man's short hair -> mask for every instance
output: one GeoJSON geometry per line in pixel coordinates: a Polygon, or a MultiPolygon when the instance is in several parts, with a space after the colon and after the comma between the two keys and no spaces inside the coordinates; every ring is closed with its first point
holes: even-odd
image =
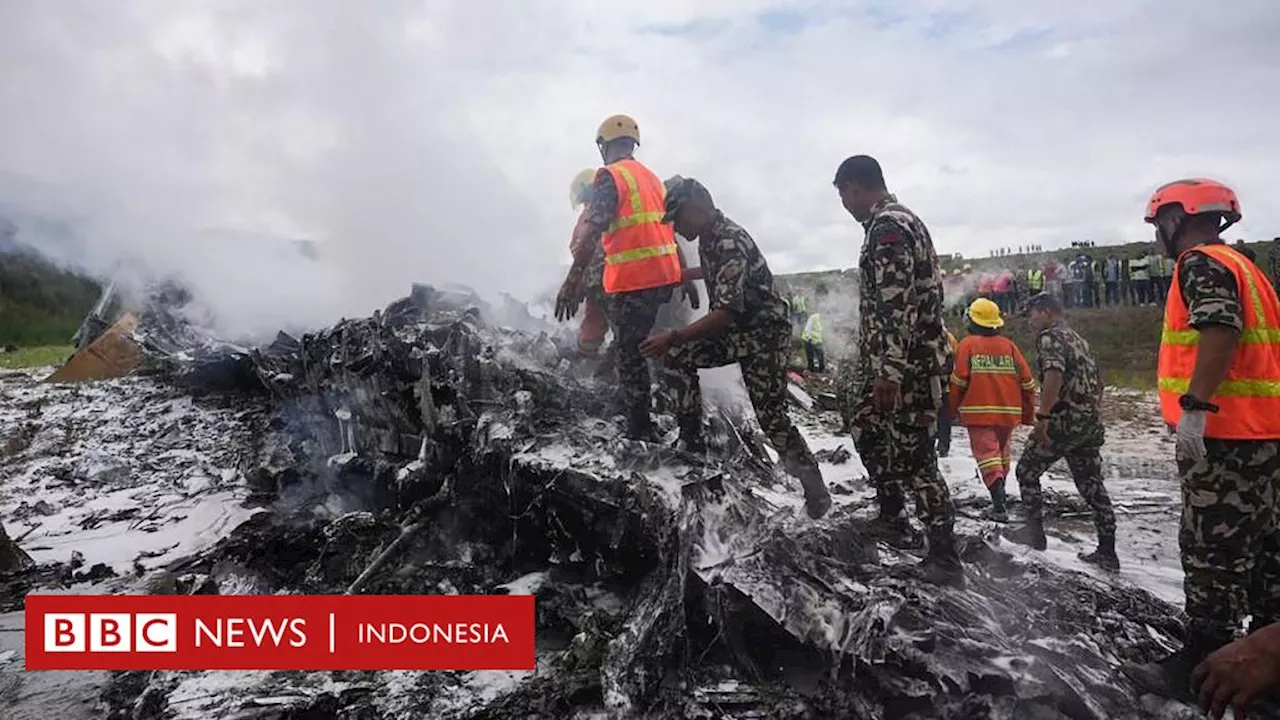
{"type": "Polygon", "coordinates": [[[1035,310],[1042,309],[1054,314],[1059,314],[1064,310],[1061,301],[1053,294],[1046,292],[1041,292],[1030,298],[1027,303],[1027,312],[1029,313],[1035,310]]]}
{"type": "Polygon", "coordinates": [[[833,183],[837,189],[841,188],[850,183],[855,183],[868,190],[886,190],[886,185],[880,164],[872,157],[865,155],[856,155],[848,158],[842,162],[838,169],[833,183]]]}

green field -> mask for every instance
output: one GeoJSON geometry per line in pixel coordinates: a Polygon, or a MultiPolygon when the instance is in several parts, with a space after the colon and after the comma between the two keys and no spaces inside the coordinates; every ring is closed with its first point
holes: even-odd
{"type": "Polygon", "coordinates": [[[34,347],[22,348],[12,352],[0,353],[0,368],[7,369],[22,369],[56,365],[60,365],[74,352],[74,348],[70,346],[38,346],[34,347]]]}

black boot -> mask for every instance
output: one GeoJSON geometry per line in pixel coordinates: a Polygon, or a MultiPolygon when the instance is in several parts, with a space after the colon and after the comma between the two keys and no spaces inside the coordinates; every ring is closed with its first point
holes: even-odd
{"type": "Polygon", "coordinates": [[[785,465],[786,472],[797,478],[801,483],[805,498],[806,510],[811,518],[816,519],[823,517],[832,506],[832,500],[816,461],[810,457],[807,461],[788,461],[785,465]]]}
{"type": "Polygon", "coordinates": [[[1014,543],[1030,546],[1034,549],[1042,551],[1047,548],[1047,540],[1044,531],[1042,518],[1028,518],[1026,525],[1003,534],[1004,538],[1014,543]]]}
{"type": "Polygon", "coordinates": [[[1119,561],[1115,551],[1115,537],[1099,536],[1097,549],[1092,553],[1079,553],[1078,557],[1081,561],[1098,566],[1103,569],[1115,572],[1119,571],[1119,561]]]}
{"type": "Polygon", "coordinates": [[[962,589],[966,585],[961,563],[955,543],[953,530],[949,527],[938,529],[931,529],[929,533],[929,542],[928,553],[921,566],[925,574],[926,581],[938,585],[946,585],[962,589]]]}
{"type": "Polygon", "coordinates": [[[1149,693],[1195,705],[1196,699],[1191,690],[1191,676],[1195,667],[1211,653],[1231,641],[1231,637],[1218,637],[1193,634],[1189,635],[1182,649],[1158,661],[1144,664],[1127,663],[1121,668],[1141,693],[1149,693]]]}
{"type": "Polygon", "coordinates": [[[1006,502],[1005,479],[1001,478],[989,490],[992,499],[991,518],[1000,522],[1007,522],[1008,518],[1006,502]]]}
{"type": "Polygon", "coordinates": [[[696,416],[678,418],[679,432],[679,437],[677,441],[677,449],[694,454],[703,454],[706,450],[701,417],[696,416]]]}
{"type": "Polygon", "coordinates": [[[807,468],[801,471],[797,476],[802,485],[805,498],[806,510],[811,518],[818,519],[824,516],[832,506],[832,499],[815,461],[811,468],[807,468]]]}

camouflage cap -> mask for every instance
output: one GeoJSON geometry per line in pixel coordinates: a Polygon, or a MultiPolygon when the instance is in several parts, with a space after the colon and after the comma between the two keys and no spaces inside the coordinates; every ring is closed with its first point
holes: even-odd
{"type": "Polygon", "coordinates": [[[1028,299],[1026,306],[1026,312],[1029,314],[1032,310],[1043,309],[1053,313],[1061,312],[1063,308],[1061,301],[1053,294],[1046,292],[1041,292],[1028,299]]]}
{"type": "Polygon", "coordinates": [[[678,212],[685,203],[696,200],[701,200],[711,205],[712,199],[708,190],[698,180],[677,175],[669,179],[664,184],[666,191],[665,206],[665,213],[662,222],[671,223],[678,212]]]}

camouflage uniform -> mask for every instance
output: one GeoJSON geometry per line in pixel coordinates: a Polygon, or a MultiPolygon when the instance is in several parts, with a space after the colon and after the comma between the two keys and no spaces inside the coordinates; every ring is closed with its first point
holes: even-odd
{"type": "Polygon", "coordinates": [[[1037,339],[1037,376],[1042,386],[1047,372],[1055,370],[1062,373],[1063,380],[1058,402],[1049,411],[1047,426],[1048,444],[1029,438],[1018,461],[1015,473],[1029,518],[1043,519],[1043,498],[1039,478],[1059,459],[1065,458],[1079,492],[1091,509],[1100,540],[1115,537],[1116,525],[1114,513],[1103,479],[1100,449],[1104,443],[1105,432],[1100,413],[1101,378],[1099,370],[1087,341],[1063,321],[1044,330],[1037,339]]]}
{"type": "Polygon", "coordinates": [[[950,353],[943,322],[942,286],[937,257],[927,228],[917,216],[890,195],[872,209],[860,258],[860,311],[859,356],[852,414],[854,444],[875,485],[882,518],[902,517],[905,504],[904,486],[909,483],[916,493],[918,515],[926,519],[932,538],[944,536],[949,540],[955,517],[949,490],[937,467],[936,442],[937,417],[942,405],[942,378],[950,353]],[[880,375],[900,383],[902,412],[884,418],[872,405],[872,385],[880,375]]]}
{"type": "MultiPolygon", "coordinates": [[[[1213,644],[1230,640],[1243,617],[1252,614],[1254,629],[1280,619],[1280,535],[1277,531],[1277,484],[1280,480],[1280,440],[1220,440],[1205,438],[1206,456],[1201,462],[1178,461],[1183,503],[1179,536],[1190,638],[1213,638],[1213,644]]],[[[1183,254],[1178,270],[1179,285],[1189,309],[1191,326],[1220,325],[1241,329],[1244,321],[1235,276],[1218,261],[1195,251],[1183,254]]]]}
{"type": "Polygon", "coordinates": [[[1268,253],[1268,272],[1274,289],[1280,295],[1280,240],[1274,240],[1269,244],[1268,253]]]}
{"type": "Polygon", "coordinates": [[[722,335],[686,342],[673,347],[668,356],[664,377],[674,413],[681,418],[701,417],[702,404],[698,370],[738,363],[760,426],[792,474],[818,473],[817,465],[803,437],[793,425],[786,411],[786,371],[790,353],[791,329],[786,307],[767,264],[748,232],[721,213],[709,232],[699,240],[699,253],[709,296],[709,310],[728,309],[735,318],[722,335]]]}
{"type": "Polygon", "coordinates": [[[589,292],[594,292],[597,286],[614,336],[612,358],[617,367],[623,403],[630,417],[647,414],[651,406],[649,369],[639,350],[640,343],[648,337],[662,305],[671,299],[676,285],[609,295],[603,293],[604,252],[600,238],[615,218],[618,208],[618,190],[610,172],[601,168],[593,184],[586,219],[589,235],[597,240],[591,244],[591,257],[585,264],[575,261],[578,283],[589,292]]]}

